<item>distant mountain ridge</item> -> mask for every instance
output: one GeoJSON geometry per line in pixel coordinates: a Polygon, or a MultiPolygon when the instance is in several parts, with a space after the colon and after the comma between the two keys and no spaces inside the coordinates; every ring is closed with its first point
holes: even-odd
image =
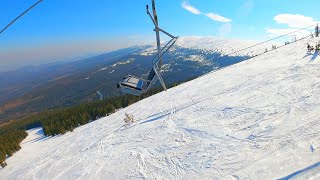
{"type": "MultiPolygon", "coordinates": [[[[250,40],[228,39],[220,37],[210,36],[186,36],[182,37],[179,37],[175,45],[170,51],[175,51],[176,48],[182,48],[199,50],[203,50],[204,53],[208,52],[213,52],[218,53],[222,55],[227,55],[232,54],[229,56],[253,56],[260,53],[264,52],[266,48],[270,49],[274,43],[266,43],[261,46],[256,46],[249,49],[243,50],[244,49],[255,45],[261,42],[258,41],[250,40]]],[[[143,51],[140,55],[149,55],[155,52],[156,48],[155,44],[149,48],[143,51]]]]}
{"type": "Polygon", "coordinates": [[[63,77],[72,74],[74,74],[87,68],[94,68],[101,63],[103,63],[111,61],[126,54],[130,54],[139,51],[143,48],[147,48],[150,46],[135,46],[133,47],[127,48],[115,51],[97,56],[92,57],[81,60],[69,62],[57,62],[46,64],[34,66],[28,66],[20,68],[19,69],[7,72],[0,72],[0,82],[1,80],[0,89],[0,103],[2,103],[6,100],[12,97],[22,95],[24,91],[28,92],[36,87],[40,85],[63,77]]]}
{"type": "MultiPolygon", "coordinates": [[[[8,120],[23,115],[48,109],[70,106],[95,100],[99,100],[101,96],[106,97],[112,96],[119,93],[116,88],[116,83],[129,73],[134,75],[143,77],[148,73],[151,68],[152,59],[155,54],[155,45],[146,45],[144,46],[135,46],[84,59],[79,61],[55,63],[27,68],[0,74],[0,81],[3,82],[0,86],[0,121],[8,120]]],[[[174,47],[164,57],[165,60],[162,73],[165,81],[171,83],[195,78],[205,73],[239,62],[264,50],[264,48],[256,49],[227,56],[230,52],[236,51],[253,45],[258,42],[250,41],[234,40],[212,37],[206,37],[190,36],[188,37],[180,37],[174,47]]]]}

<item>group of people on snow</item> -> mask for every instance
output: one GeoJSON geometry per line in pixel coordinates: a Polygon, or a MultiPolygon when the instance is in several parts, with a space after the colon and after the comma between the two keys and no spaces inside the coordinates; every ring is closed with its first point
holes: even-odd
{"type": "MultiPolygon", "coordinates": [[[[307,44],[307,48],[308,52],[315,51],[320,51],[320,41],[314,46],[316,47],[311,46],[308,42],[307,44]]],[[[318,24],[315,28],[315,35],[314,33],[315,37],[319,37],[320,31],[319,32],[319,27],[318,24]]],[[[313,38],[313,35],[312,36],[313,38]]]]}
{"type": "Polygon", "coordinates": [[[307,45],[308,52],[315,51],[319,51],[320,49],[320,42],[318,42],[315,47],[311,46],[308,42],[307,45]]]}
{"type": "Polygon", "coordinates": [[[308,42],[307,44],[307,48],[308,52],[315,51],[320,51],[320,41],[314,46],[316,47],[311,46],[308,42]]]}

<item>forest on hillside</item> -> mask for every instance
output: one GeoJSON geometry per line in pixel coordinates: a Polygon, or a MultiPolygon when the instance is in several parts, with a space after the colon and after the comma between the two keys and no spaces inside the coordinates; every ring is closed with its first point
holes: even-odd
{"type": "MultiPolygon", "coordinates": [[[[80,126],[96,120],[109,115],[113,113],[120,108],[124,108],[132,104],[145,98],[160,92],[163,90],[162,87],[155,87],[139,97],[134,96],[130,95],[125,95],[108,98],[102,101],[97,101],[89,103],[79,105],[72,107],[62,108],[54,110],[46,111],[22,118],[0,127],[0,163],[2,167],[7,166],[5,162],[6,158],[12,156],[16,152],[21,149],[20,144],[27,135],[26,131],[33,128],[42,127],[46,136],[54,136],[65,133],[71,131],[80,126]]],[[[176,83],[169,86],[173,87],[182,83],[176,83]]]]}

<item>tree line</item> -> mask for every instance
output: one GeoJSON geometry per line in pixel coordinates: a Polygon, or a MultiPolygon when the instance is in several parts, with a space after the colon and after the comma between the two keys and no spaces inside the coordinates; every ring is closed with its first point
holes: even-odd
{"type": "MultiPolygon", "coordinates": [[[[146,93],[138,97],[130,95],[123,95],[119,96],[111,97],[102,101],[98,101],[79,105],[71,107],[63,108],[42,112],[26,117],[16,120],[9,124],[0,127],[0,163],[2,167],[6,166],[5,162],[6,158],[12,156],[16,152],[21,149],[20,144],[27,135],[26,131],[33,128],[42,127],[44,132],[45,136],[54,136],[68,132],[74,130],[75,128],[88,123],[109,115],[115,112],[120,108],[124,108],[138,101],[162,91],[162,87],[157,87],[152,89],[151,89],[146,93]]],[[[176,83],[169,86],[172,87],[182,83],[176,83]]]]}

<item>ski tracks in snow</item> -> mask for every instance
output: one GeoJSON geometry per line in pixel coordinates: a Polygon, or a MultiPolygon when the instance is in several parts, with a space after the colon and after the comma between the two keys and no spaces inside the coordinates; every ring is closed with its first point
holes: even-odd
{"type": "Polygon", "coordinates": [[[50,145],[49,149],[45,150],[41,156],[36,156],[31,163],[24,162],[23,167],[14,168],[7,177],[33,179],[46,179],[51,176],[60,179],[198,179],[273,179],[286,176],[318,162],[320,155],[320,138],[319,134],[320,124],[320,84],[319,80],[320,62],[318,57],[310,62],[308,58],[299,59],[306,53],[300,48],[306,44],[303,40],[300,45],[289,45],[285,47],[206,75],[143,100],[119,111],[112,115],[78,128],[74,132],[43,142],[44,145],[50,145]],[[126,126],[123,119],[126,112],[134,116],[135,122],[126,126]]]}

